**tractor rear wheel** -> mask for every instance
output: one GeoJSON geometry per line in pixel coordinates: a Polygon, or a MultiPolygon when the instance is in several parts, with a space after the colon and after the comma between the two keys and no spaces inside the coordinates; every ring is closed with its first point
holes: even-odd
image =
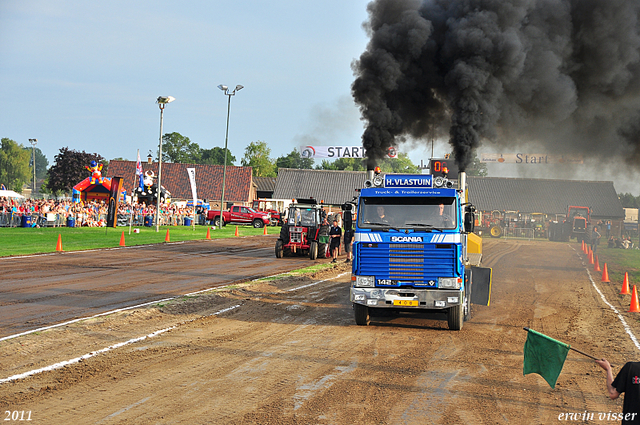
{"type": "Polygon", "coordinates": [[[490,236],[494,238],[498,238],[502,237],[503,233],[503,229],[498,225],[492,225],[490,229],[490,236]]]}

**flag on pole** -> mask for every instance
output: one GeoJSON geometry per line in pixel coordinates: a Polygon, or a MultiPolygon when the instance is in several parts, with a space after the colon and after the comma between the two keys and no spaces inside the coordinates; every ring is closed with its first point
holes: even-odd
{"type": "Polygon", "coordinates": [[[552,388],[554,388],[571,346],[528,328],[528,335],[524,347],[524,355],[523,376],[532,373],[536,373],[542,376],[552,388]]]}
{"type": "Polygon", "coordinates": [[[136,173],[137,177],[138,175],[139,187],[143,189],[143,169],[141,163],[140,155],[138,150],[137,154],[136,173]]]}

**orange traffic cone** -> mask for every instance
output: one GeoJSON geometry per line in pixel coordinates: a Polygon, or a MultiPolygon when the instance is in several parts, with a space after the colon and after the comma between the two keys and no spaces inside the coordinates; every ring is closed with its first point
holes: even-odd
{"type": "Polygon", "coordinates": [[[632,295],[631,300],[630,308],[629,312],[640,312],[640,305],[638,301],[638,298],[636,289],[636,285],[633,285],[632,295]]]}
{"type": "Polygon", "coordinates": [[[61,239],[61,235],[60,233],[57,241],[56,250],[57,252],[61,252],[63,251],[61,239]]]}
{"type": "Polygon", "coordinates": [[[165,238],[165,242],[170,242],[170,238],[169,229],[167,229],[167,232],[165,238]]]}
{"type": "Polygon", "coordinates": [[[610,283],[609,277],[608,274],[607,263],[604,263],[603,272],[601,282],[606,283],[610,283]]]}
{"type": "Polygon", "coordinates": [[[238,230],[238,226],[236,226],[235,231],[235,235],[236,237],[239,236],[238,230]]]}
{"type": "Polygon", "coordinates": [[[210,232],[210,228],[208,225],[207,230],[206,239],[209,240],[211,239],[210,232]]]}
{"type": "Polygon", "coordinates": [[[594,262],[595,263],[594,270],[596,272],[601,272],[602,270],[600,269],[598,257],[596,254],[594,262]]]}
{"type": "Polygon", "coordinates": [[[124,230],[121,235],[119,246],[124,247],[125,245],[126,247],[125,242],[124,230]]]}
{"type": "Polygon", "coordinates": [[[268,235],[267,226],[264,226],[263,236],[264,235],[268,235]]]}
{"type": "Polygon", "coordinates": [[[591,265],[595,264],[594,263],[593,251],[589,249],[589,264],[591,265]]]}
{"type": "Polygon", "coordinates": [[[622,288],[620,294],[626,295],[630,294],[629,289],[629,285],[628,272],[625,272],[625,276],[623,282],[622,288]]]}
{"type": "Polygon", "coordinates": [[[584,240],[580,241],[582,242],[581,245],[581,249],[583,252],[584,254],[585,252],[585,244],[584,240]]]}

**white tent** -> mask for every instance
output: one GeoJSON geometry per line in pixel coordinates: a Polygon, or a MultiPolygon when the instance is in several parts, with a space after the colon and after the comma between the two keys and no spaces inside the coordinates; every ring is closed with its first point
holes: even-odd
{"type": "Polygon", "coordinates": [[[25,197],[11,190],[0,190],[0,197],[19,198],[25,198],[25,197]]]}

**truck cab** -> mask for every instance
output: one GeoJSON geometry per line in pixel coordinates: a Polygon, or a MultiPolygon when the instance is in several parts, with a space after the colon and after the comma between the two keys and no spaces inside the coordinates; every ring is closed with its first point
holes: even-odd
{"type": "Polygon", "coordinates": [[[371,315],[386,309],[401,311],[439,311],[447,314],[449,329],[460,330],[465,320],[470,318],[472,283],[479,289],[475,302],[487,304],[490,288],[490,269],[482,269],[468,252],[468,235],[473,229],[475,219],[473,207],[465,202],[464,190],[454,189],[452,181],[430,175],[388,175],[374,177],[367,187],[361,189],[357,205],[357,217],[355,223],[351,295],[357,325],[368,325],[371,315]]]}

